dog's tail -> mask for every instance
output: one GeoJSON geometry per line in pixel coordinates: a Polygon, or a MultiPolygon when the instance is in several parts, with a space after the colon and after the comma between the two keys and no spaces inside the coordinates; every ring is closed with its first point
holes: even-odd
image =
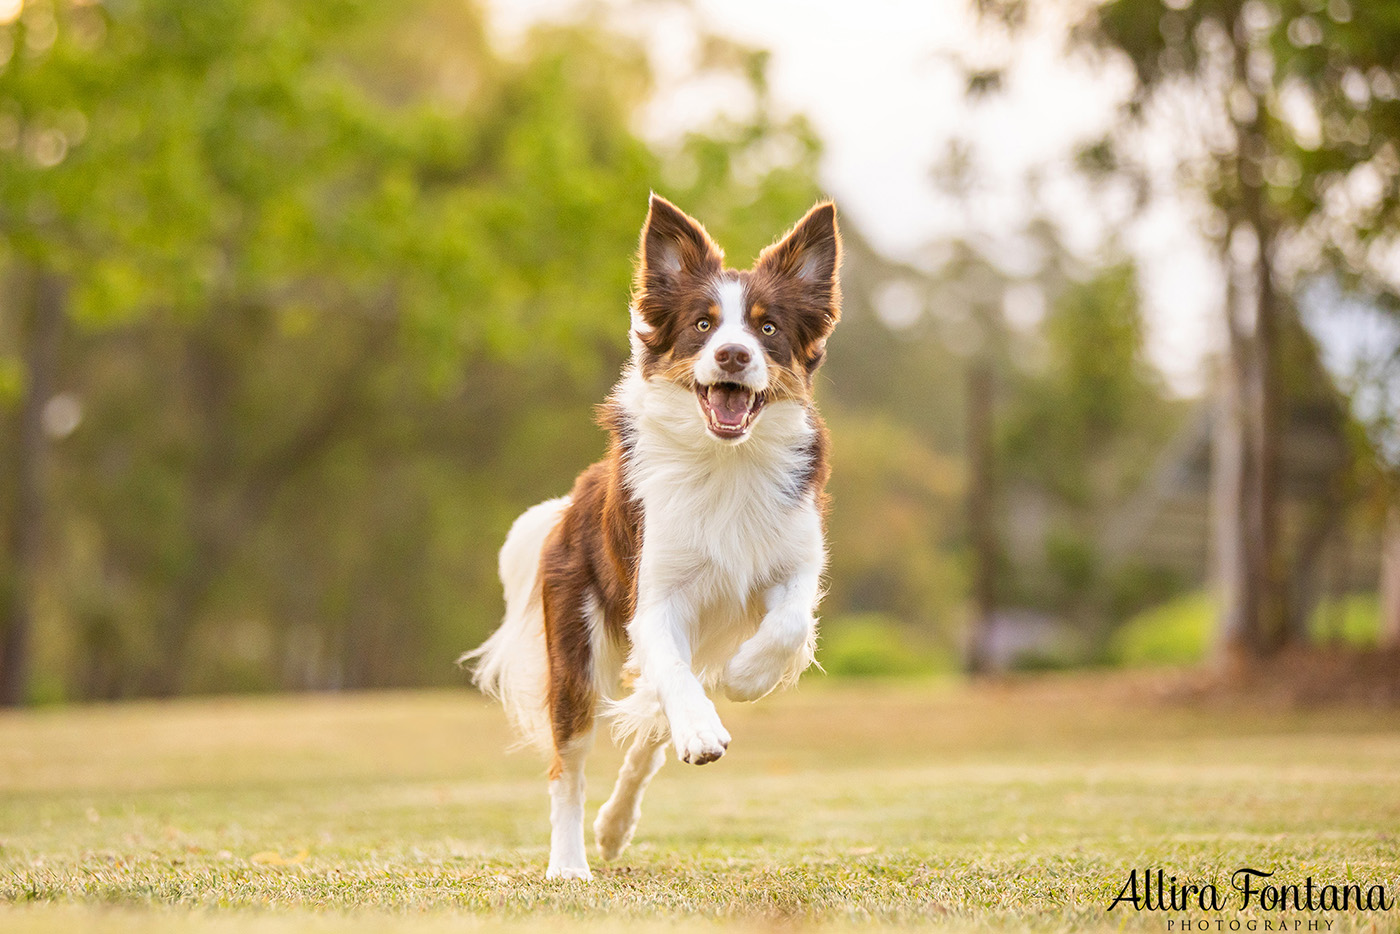
{"type": "Polygon", "coordinates": [[[482,692],[501,702],[520,737],[520,745],[529,745],[547,751],[551,746],[551,733],[547,707],[548,671],[539,567],[544,544],[571,502],[567,496],[540,503],[523,513],[514,523],[500,552],[499,570],[505,593],[506,614],[500,626],[481,646],[461,656],[459,664],[472,664],[472,679],[482,692]]]}

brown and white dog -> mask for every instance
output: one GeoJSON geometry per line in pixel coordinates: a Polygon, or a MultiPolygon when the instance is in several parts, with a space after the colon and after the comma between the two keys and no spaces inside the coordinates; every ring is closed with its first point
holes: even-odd
{"type": "Polygon", "coordinates": [[[725,269],[722,253],[699,223],[654,194],[642,235],[631,310],[632,359],[601,411],[601,423],[612,433],[608,456],[579,476],[570,495],[534,506],[515,521],[499,557],[507,609],[500,629],[463,660],[475,660],[474,681],[503,702],[523,740],[553,754],[549,771],[552,832],[547,878],[591,879],[584,843],[584,765],[597,715],[611,719],[618,738],[633,736],[617,785],[593,825],[602,857],[612,860],[628,845],[639,817],[642,791],[663,762],[668,737],[681,761],[701,765],[722,757],[731,740],[707,692],[720,688],[733,700],[752,701],[793,680],[812,663],[825,554],[823,523],[827,436],[813,403],[813,378],[840,313],[840,240],[832,203],[818,204],[746,272],[725,269]]]}

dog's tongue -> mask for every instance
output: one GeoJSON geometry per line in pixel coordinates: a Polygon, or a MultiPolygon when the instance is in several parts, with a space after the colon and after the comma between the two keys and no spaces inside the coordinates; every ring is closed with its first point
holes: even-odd
{"type": "Polygon", "coordinates": [[[738,425],[742,423],[749,411],[752,395],[750,390],[741,386],[720,384],[710,387],[708,397],[711,408],[720,423],[727,425],[738,425]]]}

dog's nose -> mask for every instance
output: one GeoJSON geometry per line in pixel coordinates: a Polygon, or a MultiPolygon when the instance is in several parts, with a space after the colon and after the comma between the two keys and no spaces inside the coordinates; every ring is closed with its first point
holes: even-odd
{"type": "Polygon", "coordinates": [[[715,352],[715,362],[727,373],[735,373],[743,369],[750,363],[751,359],[749,351],[741,345],[735,344],[721,346],[715,352]]]}

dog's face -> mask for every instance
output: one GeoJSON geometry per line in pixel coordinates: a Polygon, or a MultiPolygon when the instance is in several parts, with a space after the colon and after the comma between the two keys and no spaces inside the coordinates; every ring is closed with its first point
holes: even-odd
{"type": "Polygon", "coordinates": [[[646,380],[667,380],[693,392],[707,433],[729,444],[746,440],[765,406],[781,401],[810,402],[813,375],[823,359],[826,341],[841,314],[838,272],[841,245],[832,203],[816,205],[786,236],[764,250],[750,271],[724,269],[722,252],[700,224],[661,197],[653,195],[643,231],[632,304],[634,349],[646,380]]]}

